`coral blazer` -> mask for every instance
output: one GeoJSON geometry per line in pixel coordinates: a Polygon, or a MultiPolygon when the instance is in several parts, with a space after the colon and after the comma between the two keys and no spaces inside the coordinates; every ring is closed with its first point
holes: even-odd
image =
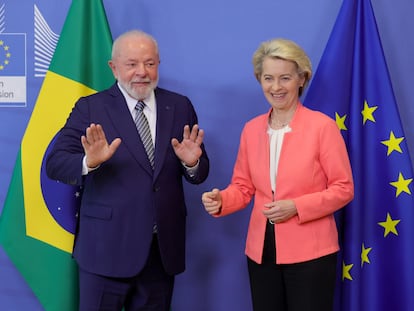
{"type": "MultiPolygon", "coordinates": [[[[292,199],[295,203],[298,214],[285,222],[275,224],[276,263],[281,264],[297,263],[310,260],[339,251],[337,228],[333,214],[353,199],[354,187],[350,163],[343,138],[334,120],[320,112],[310,110],[299,103],[290,125],[292,131],[285,134],[281,150],[276,181],[275,200],[292,199]]],[[[222,208],[218,217],[227,215],[246,207],[254,197],[254,202],[248,230],[245,252],[248,257],[257,263],[261,263],[267,218],[263,214],[264,204],[272,201],[272,193],[269,174],[269,148],[268,122],[269,112],[247,122],[242,131],[237,159],[235,163],[232,180],[229,186],[221,191],[222,199],[222,208]]]]}

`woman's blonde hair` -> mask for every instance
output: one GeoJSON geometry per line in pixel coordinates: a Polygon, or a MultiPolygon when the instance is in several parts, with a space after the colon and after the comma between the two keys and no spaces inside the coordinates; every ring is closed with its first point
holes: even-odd
{"type": "Polygon", "coordinates": [[[292,62],[296,64],[299,75],[303,75],[305,79],[304,85],[299,90],[299,95],[300,97],[307,86],[312,76],[312,69],[310,59],[302,48],[294,42],[290,40],[279,38],[262,42],[253,55],[254,74],[259,83],[263,70],[263,62],[265,58],[269,58],[280,59],[292,62]]]}

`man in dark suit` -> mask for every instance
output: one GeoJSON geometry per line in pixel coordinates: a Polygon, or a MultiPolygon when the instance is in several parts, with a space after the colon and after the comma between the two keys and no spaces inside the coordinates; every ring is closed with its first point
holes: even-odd
{"type": "Polygon", "coordinates": [[[157,43],[153,37],[143,32],[134,30],[123,34],[114,41],[110,66],[117,81],[110,89],[79,99],[61,131],[47,160],[46,169],[50,178],[69,184],[83,186],[83,191],[73,255],[79,265],[80,311],[93,310],[119,311],[123,308],[127,311],[146,310],[167,311],[170,307],[175,274],[185,271],[185,235],[186,209],[182,178],[193,184],[202,183],[208,176],[209,162],[203,143],[204,131],[198,128],[195,110],[187,97],[157,87],[159,59],[157,43]],[[137,102],[143,102],[143,110],[147,121],[138,118],[137,102]],[[147,139],[139,131],[140,126],[147,122],[150,130],[147,139]],[[145,141],[154,142],[146,148],[145,141]],[[145,151],[155,147],[154,151],[145,151]]]}

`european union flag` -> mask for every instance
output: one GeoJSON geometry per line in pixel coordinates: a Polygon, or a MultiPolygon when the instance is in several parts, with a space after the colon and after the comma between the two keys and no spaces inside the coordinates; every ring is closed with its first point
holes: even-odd
{"type": "Polygon", "coordinates": [[[22,34],[0,33],[0,76],[26,76],[26,35],[22,34]]]}
{"type": "Polygon", "coordinates": [[[355,186],[355,199],[336,216],[340,230],[341,251],[339,264],[341,272],[337,290],[336,310],[359,311],[414,310],[414,223],[413,172],[405,137],[401,123],[377,27],[370,0],[344,0],[341,9],[305,100],[305,105],[324,112],[335,119],[344,136],[348,149],[353,170],[355,186]]]}

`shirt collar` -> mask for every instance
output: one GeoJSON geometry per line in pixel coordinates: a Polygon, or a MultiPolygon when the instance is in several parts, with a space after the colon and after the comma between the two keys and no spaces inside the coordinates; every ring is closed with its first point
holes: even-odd
{"type": "MultiPolygon", "coordinates": [[[[118,81],[117,83],[118,87],[123,95],[127,103],[129,109],[132,114],[134,110],[137,103],[137,99],[134,98],[129,95],[119,83],[118,81]]],[[[148,109],[153,113],[155,112],[155,104],[156,104],[154,91],[153,90],[150,94],[144,101],[148,109]]]]}

